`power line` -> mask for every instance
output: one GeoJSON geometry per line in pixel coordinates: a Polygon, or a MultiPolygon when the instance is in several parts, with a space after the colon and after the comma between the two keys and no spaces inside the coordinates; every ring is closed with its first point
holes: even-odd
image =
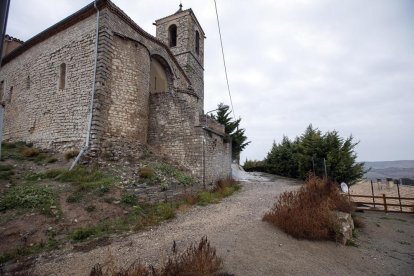
{"type": "Polygon", "coordinates": [[[236,119],[236,117],[232,100],[228,77],[226,64],[225,60],[224,49],[223,45],[221,32],[218,13],[217,7],[216,0],[214,0],[216,14],[217,20],[218,29],[219,33],[221,48],[223,61],[225,73],[226,80],[228,92],[229,93],[230,103],[231,105],[234,118],[236,119]]]}

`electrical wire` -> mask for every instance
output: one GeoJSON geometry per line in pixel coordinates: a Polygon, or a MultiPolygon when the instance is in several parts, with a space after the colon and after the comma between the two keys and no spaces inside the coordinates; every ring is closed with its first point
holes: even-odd
{"type": "Polygon", "coordinates": [[[219,17],[217,7],[216,0],[214,0],[216,14],[217,20],[218,29],[219,33],[221,48],[223,61],[225,73],[226,80],[228,92],[230,100],[230,102],[234,118],[236,119],[236,117],[233,104],[230,88],[228,77],[226,64],[225,59],[224,49],[223,44],[221,30],[219,21],[219,17]]]}

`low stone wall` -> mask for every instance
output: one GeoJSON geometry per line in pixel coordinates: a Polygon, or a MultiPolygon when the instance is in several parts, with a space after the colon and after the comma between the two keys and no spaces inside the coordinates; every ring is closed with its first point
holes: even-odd
{"type": "Polygon", "coordinates": [[[146,184],[132,184],[127,188],[128,192],[135,194],[137,196],[139,203],[148,203],[152,204],[156,203],[176,201],[182,199],[183,195],[187,193],[195,193],[203,189],[199,185],[189,186],[185,186],[179,183],[170,183],[170,185],[165,188],[158,185],[156,186],[149,186],[146,184]]]}

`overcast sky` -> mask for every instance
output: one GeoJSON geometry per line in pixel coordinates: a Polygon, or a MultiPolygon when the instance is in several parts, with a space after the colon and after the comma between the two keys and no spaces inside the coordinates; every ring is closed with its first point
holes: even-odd
{"type": "MultiPolygon", "coordinates": [[[[301,134],[310,123],[322,131],[337,130],[343,138],[352,134],[360,143],[356,149],[360,161],[370,161],[414,159],[414,1],[406,0],[217,0],[229,78],[236,116],[242,118],[242,124],[251,143],[242,154],[242,159],[264,159],[274,140],[278,143],[284,135],[293,138],[301,134]]],[[[184,7],[193,9],[207,36],[205,47],[205,111],[213,110],[220,101],[229,104],[213,0],[183,0],[184,7]]],[[[28,39],[91,2],[87,0],[11,0],[7,33],[23,40],[28,39]]],[[[172,14],[178,9],[179,0],[115,0],[112,1],[148,32],[155,35],[155,28],[152,24],[156,19],[172,14]]]]}

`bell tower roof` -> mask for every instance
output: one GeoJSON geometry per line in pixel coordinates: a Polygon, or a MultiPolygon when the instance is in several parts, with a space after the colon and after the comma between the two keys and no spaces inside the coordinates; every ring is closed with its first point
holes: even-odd
{"type": "Polygon", "coordinates": [[[198,28],[201,32],[204,38],[206,38],[205,33],[200,24],[192,9],[191,8],[183,10],[183,6],[180,2],[179,9],[174,14],[155,20],[155,23],[152,25],[158,26],[166,23],[166,22],[174,20],[187,15],[191,16],[196,24],[197,24],[198,28]]]}

